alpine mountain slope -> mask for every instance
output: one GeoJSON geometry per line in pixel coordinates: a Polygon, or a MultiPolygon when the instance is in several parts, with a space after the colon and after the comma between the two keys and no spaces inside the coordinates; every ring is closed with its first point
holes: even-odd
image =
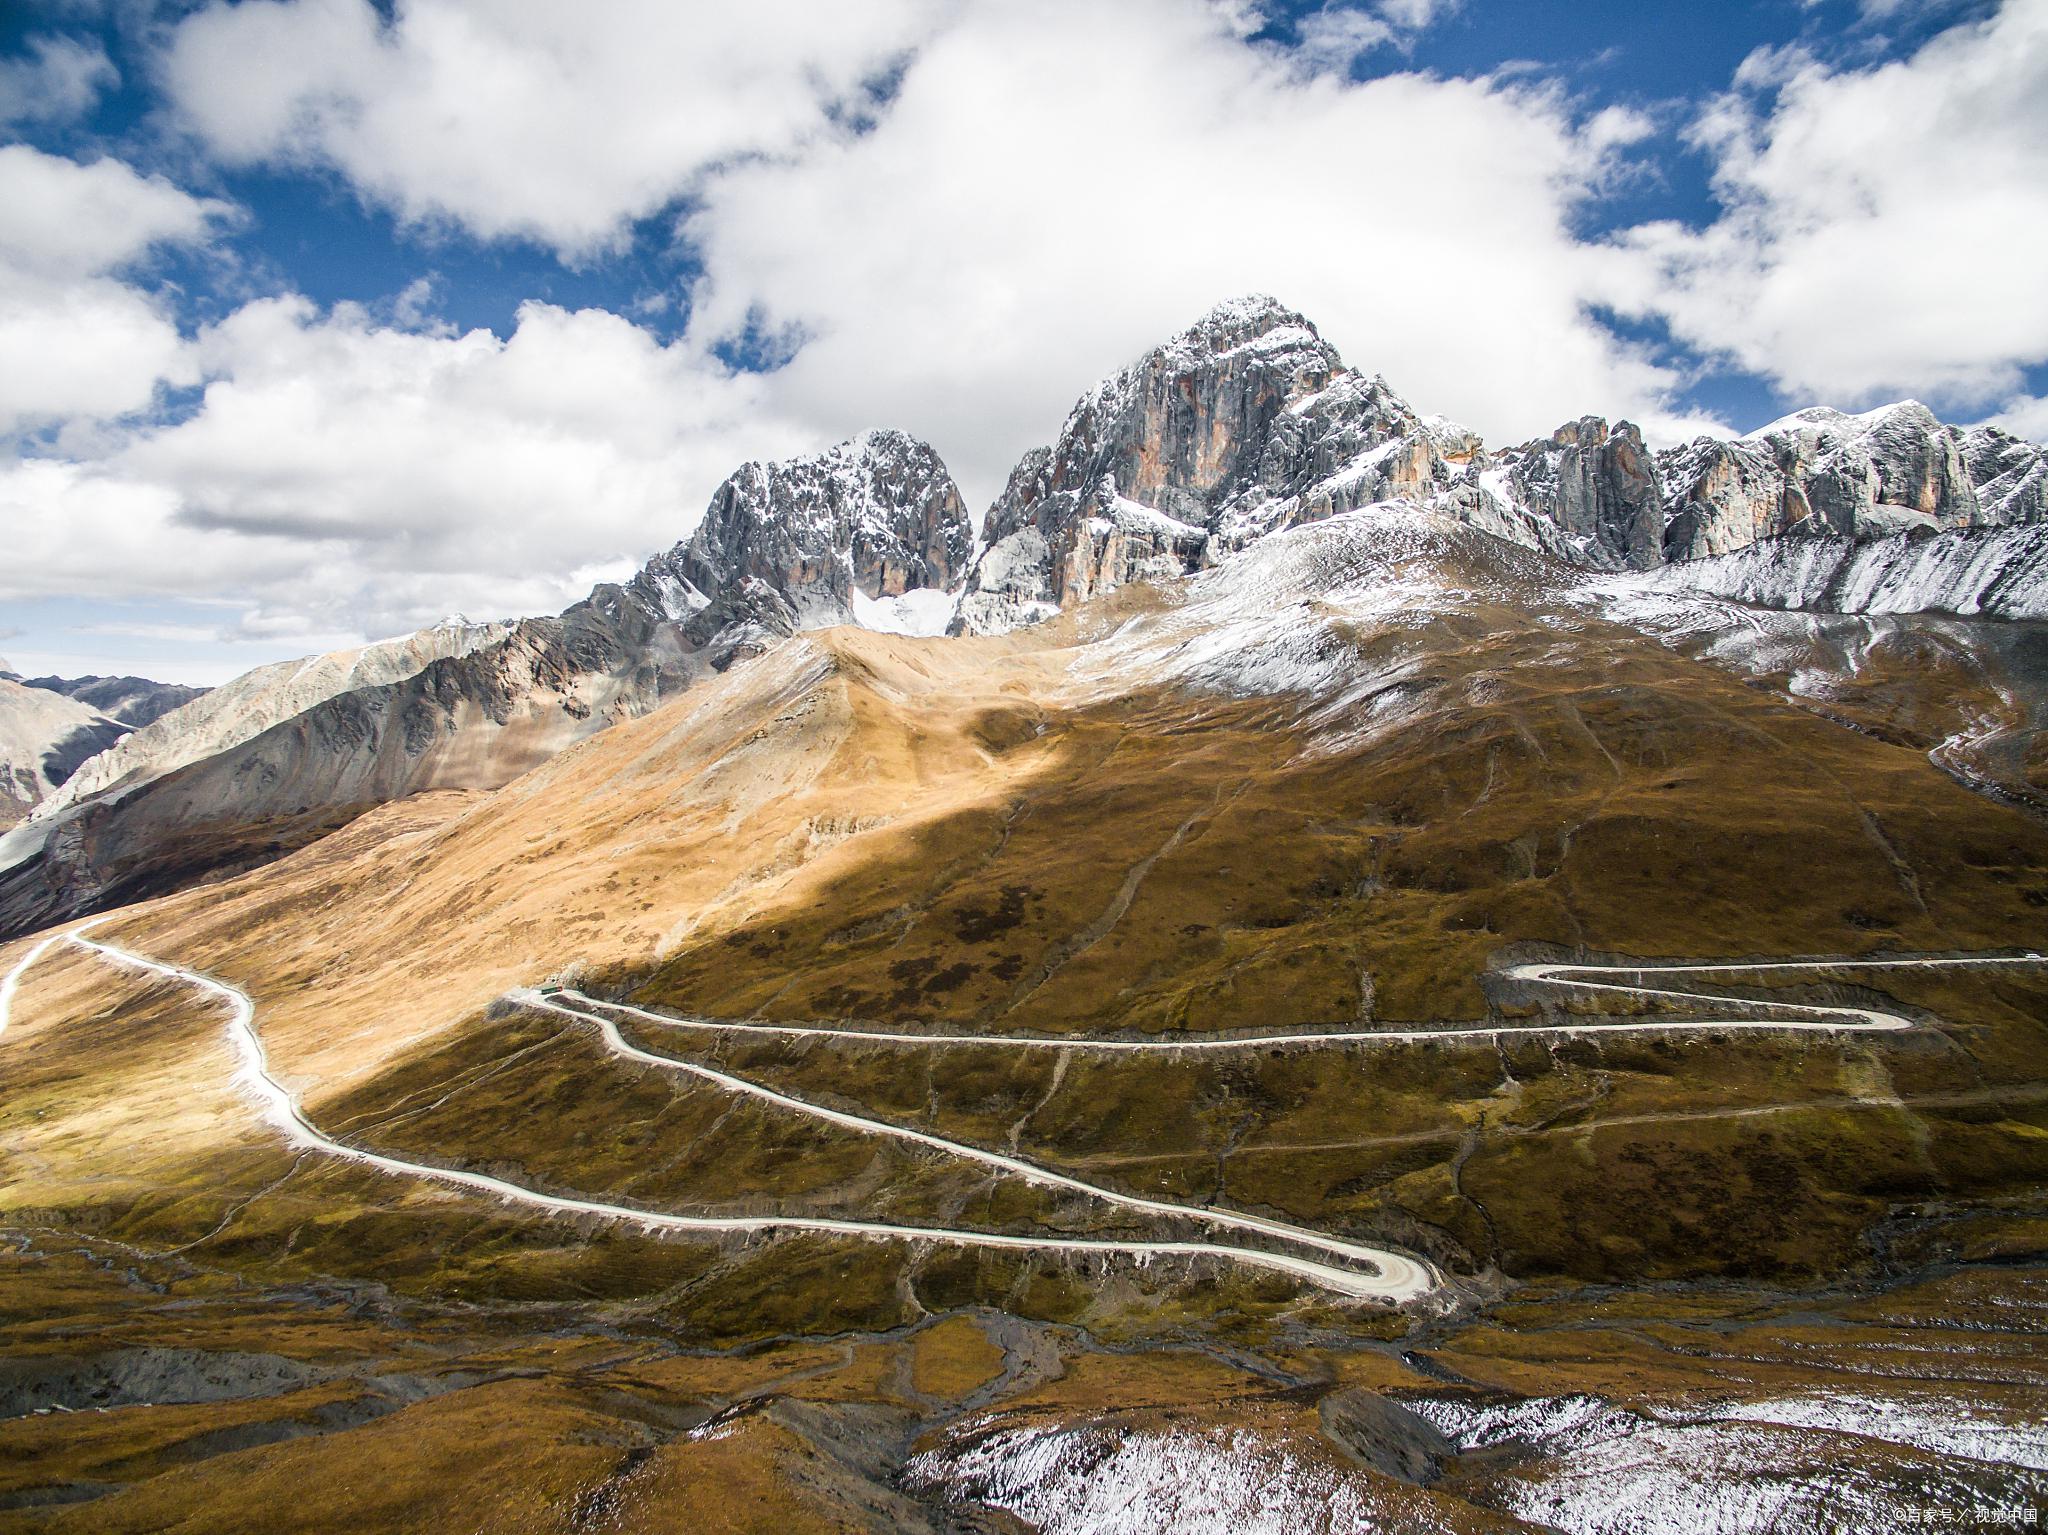
{"type": "Polygon", "coordinates": [[[141,730],[16,836],[0,962],[0,1530],[1389,1530],[1585,1532],[2034,1528],[2048,1497],[2048,1310],[2048,629],[2040,615],[2041,450],[1900,407],[1858,418],[1809,411],[1740,442],[1652,452],[1633,427],[1590,418],[1500,451],[1348,369],[1300,315],[1250,299],[1228,304],[1092,392],[1010,478],[979,532],[935,453],[891,431],[732,476],[684,542],[560,617],[457,627],[217,690],[141,730]]]}

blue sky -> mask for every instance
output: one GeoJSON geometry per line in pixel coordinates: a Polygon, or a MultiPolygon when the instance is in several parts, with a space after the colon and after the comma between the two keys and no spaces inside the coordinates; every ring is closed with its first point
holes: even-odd
{"type": "Polygon", "coordinates": [[[686,533],[715,483],[746,457],[800,451],[885,423],[931,439],[979,503],[1087,384],[1229,294],[1264,289],[1304,309],[1358,366],[1383,372],[1414,401],[1511,442],[1586,412],[1638,419],[1657,441],[1754,427],[1796,406],[1922,396],[1952,418],[2048,432],[2048,308],[2037,260],[2048,226],[2048,0],[1732,0],[1714,5],[1497,0],[1258,4],[1251,0],[765,0],[751,7],[630,0],[580,7],[456,0],[147,4],[61,0],[0,10],[0,342],[0,521],[21,535],[0,581],[0,652],[25,670],[139,670],[191,681],[468,612],[550,611],[686,533]]]}

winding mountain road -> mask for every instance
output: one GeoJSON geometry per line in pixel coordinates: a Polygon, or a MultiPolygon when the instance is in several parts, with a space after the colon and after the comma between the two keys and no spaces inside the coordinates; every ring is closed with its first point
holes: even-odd
{"type": "MultiPolygon", "coordinates": [[[[576,988],[564,988],[559,995],[586,1006],[628,1015],[661,1027],[855,1043],[1073,1050],[1102,1053],[1147,1053],[1227,1050],[1311,1044],[1392,1043],[1461,1039],[1490,1041],[1502,1037],[1584,1037],[1608,1034],[1745,1030],[1824,1032],[1893,1032],[1913,1029],[1914,1021],[1897,1014],[1862,1008],[1728,998],[1709,993],[1650,987],[1589,977],[1745,974],[1778,971],[2043,965],[2048,960],[2034,955],[1882,960],[1827,959],[1727,964],[1644,964],[1524,963],[1497,972],[1508,979],[1558,988],[1773,1011],[1784,1016],[1654,1018],[1567,1024],[1533,1022],[1525,1024],[1263,1032],[1223,1035],[1165,1035],[1144,1039],[1085,1036],[891,1031],[679,1016],[592,997],[576,988]]],[[[514,997],[530,1006],[546,1002],[538,993],[524,991],[514,997]]]]}
{"type": "MultiPolygon", "coordinates": [[[[1306,1031],[1141,1040],[1080,1037],[895,1032],[672,1016],[567,990],[554,995],[521,989],[508,1000],[594,1025],[610,1054],[683,1074],[861,1134],[901,1140],[974,1162],[1042,1187],[1062,1189],[1148,1216],[1184,1221],[1314,1252],[1314,1258],[1230,1242],[1009,1235],[968,1229],[800,1216],[686,1216],[549,1193],[488,1175],[405,1160],[340,1142],[319,1129],[270,1070],[249,995],[228,982],[88,938],[93,923],[39,941],[0,981],[0,1035],[5,1033],[23,974],[54,945],[65,940],[112,962],[181,981],[226,1002],[238,1065],[235,1080],[291,1144],[391,1174],[422,1178],[484,1194],[550,1215],[601,1218],[656,1232],[722,1234],[797,1231],[1026,1251],[1132,1258],[1207,1257],[1290,1275],[1343,1295],[1402,1304],[1439,1289],[1443,1277],[1424,1260],[1265,1217],[1130,1195],[984,1148],[816,1104],[710,1067],[643,1049],[625,1038],[610,1012],[665,1027],[866,1043],[1130,1052],[1241,1049],[1282,1045],[1496,1039],[1512,1035],[1583,1037],[1614,1033],[1727,1031],[1896,1032],[1917,1027],[1906,1016],[1867,1008],[1745,999],[1740,1007],[1777,1016],[1654,1018],[1569,1024],[1306,1031]]],[[[1847,958],[1716,964],[1518,964],[1500,973],[1528,985],[1727,1007],[1735,999],[1643,982],[1651,977],[1704,976],[1735,978],[1765,972],[2035,966],[2048,962],[2032,955],[1864,960],[1847,958]]]]}
{"type": "MultiPolygon", "coordinates": [[[[254,1003],[239,987],[185,967],[162,962],[87,938],[80,929],[62,937],[114,963],[179,980],[226,1002],[229,1010],[229,1031],[239,1062],[234,1084],[260,1103],[265,1117],[292,1144],[386,1173],[416,1177],[464,1188],[551,1215],[597,1217],[650,1231],[729,1235],[780,1231],[862,1236],[987,1248],[1138,1259],[1205,1257],[1286,1274],[1344,1296],[1402,1304],[1425,1296],[1442,1283],[1435,1270],[1419,1259],[1316,1235],[1316,1246],[1370,1266],[1364,1270],[1257,1248],[1213,1242],[1012,1235],[953,1228],[800,1216],[686,1216],[548,1193],[488,1175],[403,1160],[330,1138],[308,1118],[294,1096],[270,1072],[264,1045],[254,1025],[254,1003]]],[[[857,1121],[729,1078],[734,1086],[836,1122],[857,1121]]],[[[56,940],[47,940],[9,972],[8,1004],[24,971],[56,940]]],[[[1298,1229],[1245,1216],[1238,1229],[1292,1234],[1298,1229]]],[[[1203,1211],[1128,1199],[1129,1204],[1200,1219],[1203,1211]]],[[[1054,1175],[1044,1176],[1094,1193],[1094,1187],[1054,1175]]],[[[669,1067],[682,1064],[649,1054],[645,1059],[669,1067]]],[[[965,1150],[930,1137],[941,1148],[965,1150]]]]}

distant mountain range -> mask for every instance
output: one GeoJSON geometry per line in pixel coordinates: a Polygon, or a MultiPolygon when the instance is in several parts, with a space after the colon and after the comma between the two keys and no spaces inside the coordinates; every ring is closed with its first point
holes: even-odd
{"type": "Polygon", "coordinates": [[[1491,450],[1469,429],[1416,411],[1383,380],[1354,372],[1306,318],[1265,297],[1228,302],[1079,399],[1054,442],[1022,458],[979,528],[936,451],[902,432],[876,431],[812,456],[742,467],[721,486],[694,532],[622,585],[605,584],[558,617],[442,625],[378,645],[258,670],[204,696],[131,679],[38,680],[0,694],[17,827],[0,842],[0,936],[271,859],[376,804],[426,790],[496,788],[565,748],[799,632],[846,624],[905,634],[993,635],[1045,621],[1131,583],[1176,579],[1225,563],[1268,537],[1359,508],[1399,503],[1537,553],[1556,571],[1623,583],[1614,592],[1715,594],[1762,606],[1858,613],[1937,612],[2014,620],[2048,616],[2048,451],[1996,429],[1950,427],[1912,401],[1857,415],[1807,409],[1734,442],[1709,439],[1654,453],[1634,425],[1587,416],[1533,442],[1491,450]]]}
{"type": "Polygon", "coordinates": [[[201,696],[207,690],[134,677],[22,677],[0,658],[0,829],[12,824],[68,781],[76,769],[123,739],[130,732],[201,696]]]}

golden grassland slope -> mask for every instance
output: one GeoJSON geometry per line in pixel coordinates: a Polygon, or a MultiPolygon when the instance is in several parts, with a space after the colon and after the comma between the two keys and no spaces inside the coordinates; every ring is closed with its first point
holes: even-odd
{"type": "MultiPolygon", "coordinates": [[[[239,1095],[217,1005],[60,945],[30,971],[0,1046],[0,1221],[22,1250],[0,1269],[28,1297],[9,1344],[75,1353],[85,1327],[130,1328],[137,1347],[246,1347],[324,1360],[355,1347],[409,1378],[431,1352],[462,1382],[418,1396],[327,1374],[261,1398],[115,1412],[81,1436],[0,1422],[42,1486],[89,1489],[77,1508],[0,1513],[0,1529],[432,1528],[916,1528],[900,1487],[844,1441],[938,1435],[993,1404],[1145,1428],[1162,1399],[1299,1449],[1333,1389],[1593,1390],[1617,1400],[1817,1382],[1883,1357],[1936,1393],[1966,1379],[2024,1397],[2007,1320],[2039,1310],[2023,1260],[2048,1248],[2048,976],[1791,971],[1769,996],[1899,1008],[1927,1026],[1905,1034],[1444,1041],[1146,1056],[750,1038],[636,1024],[634,1041],[827,1103],[1014,1154],[1129,1192],[1243,1208],[1428,1253],[1476,1300],[1536,1281],[1479,1323],[1388,1317],[1212,1263],[1152,1268],[855,1240],[679,1241],[566,1220],[292,1151],[239,1095]],[[872,1341],[769,1377],[780,1406],[695,1436],[784,1337],[842,1332],[872,1341]],[[449,1502],[457,1471],[522,1490],[507,1504],[449,1502]],[[1074,1354],[1138,1350],[1064,1374],[1070,1396],[1033,1398],[1074,1354]],[[1399,1347],[1447,1361],[1412,1381],[1399,1347]],[[821,1399],[889,1418],[818,1419],[821,1399]],[[1759,1287],[1853,1285],[1820,1300],[1759,1287]],[[1707,1288],[1585,1292],[1578,1282],[1707,1288]]],[[[262,871],[123,911],[106,935],[246,987],[275,1070],[328,1132],[401,1155],[668,1209],[857,1214],[1015,1230],[1159,1231],[941,1156],[811,1124],[607,1053],[582,1027],[495,1004],[504,991],[571,968],[587,987],[688,1014],[1128,1035],[1415,1020],[1524,1021],[1534,1007],[1483,978],[1503,958],[1559,954],[1714,957],[2007,950],[2035,945],[2048,899],[2048,827],[1953,782],[1914,744],[1851,731],[1619,626],[1467,591],[1392,623],[1334,605],[1314,612],[1320,683],[1260,691],[1154,666],[1105,682],[1102,655],[1175,619],[1186,594],[1132,589],[1041,629],[1000,639],[920,641],[844,629],[802,636],[488,794],[430,794],[381,808],[262,871]]],[[[1479,1471],[1428,1495],[1363,1468],[1383,1506],[1464,1530],[1511,1528],[1479,1471]]]]}
{"type": "MultiPolygon", "coordinates": [[[[515,1172],[544,1186],[710,1209],[784,1204],[1032,1223],[1049,1215],[1041,1197],[799,1125],[609,1060],[580,1032],[485,1015],[498,993],[569,965],[648,1001],[718,1016],[940,1021],[994,1030],[1161,1031],[1485,1016],[1482,972],[1516,945],[1667,956],[1973,950],[2025,944],[2048,897],[2048,834],[2028,817],[1956,786],[1915,751],[1845,730],[1619,628],[1468,596],[1402,625],[1340,620],[1347,674],[1393,677],[1404,705],[1373,731],[1328,732],[1301,695],[1235,696],[1140,672],[1107,697],[1085,660],[1135,618],[1182,599],[1135,591],[1043,630],[999,640],[917,641],[844,629],[798,638],[641,721],[622,724],[493,795],[428,797],[386,809],[261,874],[146,906],[111,929],[133,945],[226,975],[254,996],[273,1061],[320,1122],[405,1154],[515,1172]]],[[[1860,1231],[1903,1194],[2002,1199],[2042,1180],[2039,983],[2012,978],[1952,987],[1954,1030],[1878,1045],[1859,1040],[1438,1044],[1139,1061],[686,1042],[797,1091],[1029,1155],[1140,1192],[1241,1203],[1418,1246],[1458,1268],[1601,1276],[1824,1272],[1857,1258],[1860,1231]]],[[[200,1049],[157,1071],[147,1095],[205,1084],[219,1063],[200,1049]]],[[[219,1133],[170,1125],[155,1144],[207,1166],[219,1133]]]]}

